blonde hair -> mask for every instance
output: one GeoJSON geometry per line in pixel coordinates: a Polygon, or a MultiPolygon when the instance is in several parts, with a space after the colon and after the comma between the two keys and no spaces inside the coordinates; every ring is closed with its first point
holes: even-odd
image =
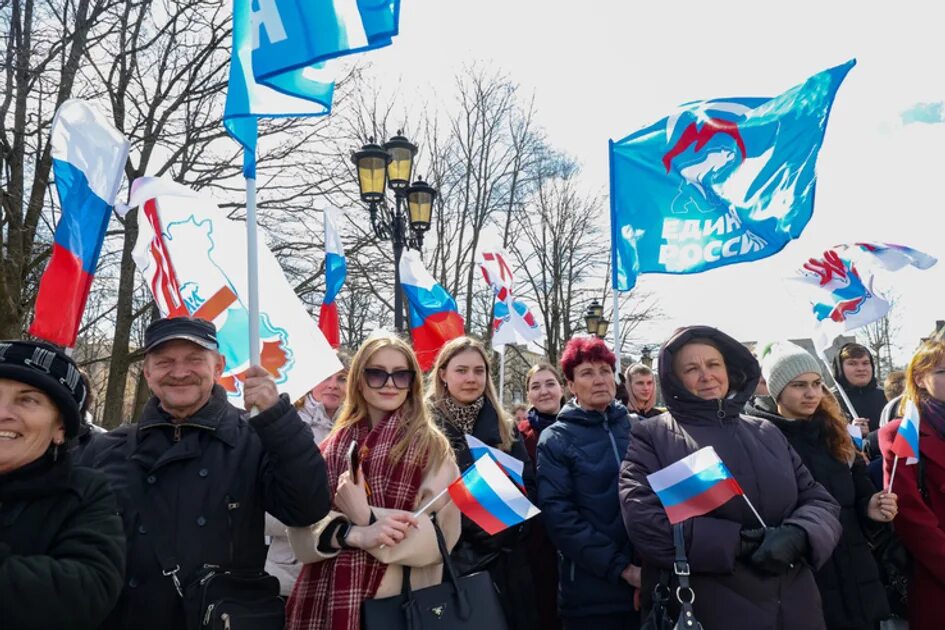
{"type": "Polygon", "coordinates": [[[928,399],[930,395],[927,391],[916,384],[916,380],[920,379],[940,365],[945,362],[945,341],[935,340],[930,340],[923,343],[916,352],[906,369],[905,386],[903,397],[899,407],[899,413],[904,414],[907,401],[913,401],[919,408],[919,403],[928,399]]]}
{"type": "Polygon", "coordinates": [[[498,397],[491,376],[491,370],[489,358],[484,346],[479,342],[466,336],[456,338],[448,342],[442,347],[430,372],[430,383],[427,396],[427,400],[431,407],[442,409],[442,403],[450,395],[440,373],[446,370],[449,364],[457,355],[469,351],[477,352],[484,362],[486,373],[484,396],[494,408],[498,417],[498,430],[500,438],[500,448],[507,453],[511,448],[513,442],[512,421],[505,414],[498,402],[498,397]]]}
{"type": "Polygon", "coordinates": [[[422,372],[412,348],[397,336],[384,334],[373,337],[361,345],[351,362],[347,383],[345,403],[331,432],[355,425],[368,417],[368,405],[361,391],[365,367],[377,351],[387,348],[391,348],[400,352],[407,361],[409,368],[415,375],[404,402],[398,411],[404,430],[402,437],[391,450],[391,463],[398,463],[410,447],[415,444],[428,469],[437,469],[447,460],[453,458],[453,452],[448,440],[436,425],[423,402],[422,372]]]}

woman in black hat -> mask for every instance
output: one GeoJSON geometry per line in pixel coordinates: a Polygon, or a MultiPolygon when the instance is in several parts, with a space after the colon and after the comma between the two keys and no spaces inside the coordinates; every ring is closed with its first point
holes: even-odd
{"type": "Polygon", "coordinates": [[[13,630],[32,628],[96,629],[116,602],[122,586],[125,558],[125,542],[117,505],[102,473],[72,466],[66,442],[78,434],[81,408],[88,389],[72,359],[51,345],[21,341],[0,341],[0,629],[13,630]]]}

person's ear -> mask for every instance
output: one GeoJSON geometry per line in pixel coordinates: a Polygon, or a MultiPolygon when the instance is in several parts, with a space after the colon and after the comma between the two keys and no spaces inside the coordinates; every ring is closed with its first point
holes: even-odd
{"type": "Polygon", "coordinates": [[[223,372],[225,368],[225,358],[222,353],[216,352],[214,359],[214,374],[215,380],[219,380],[222,376],[223,372]]]}
{"type": "Polygon", "coordinates": [[[57,445],[62,445],[65,441],[65,432],[64,423],[60,417],[57,421],[57,425],[53,433],[53,443],[57,445]]]}

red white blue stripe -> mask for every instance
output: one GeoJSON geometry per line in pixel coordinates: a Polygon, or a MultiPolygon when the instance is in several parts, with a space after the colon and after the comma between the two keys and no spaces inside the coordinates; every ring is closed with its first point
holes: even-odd
{"type": "Polygon", "coordinates": [[[462,513],[491,535],[518,524],[540,513],[539,509],[529,501],[513,483],[492,457],[487,454],[479,458],[455,481],[448,488],[449,495],[462,513]]]}
{"type": "Polygon", "coordinates": [[[455,300],[432,276],[426,269],[418,252],[414,250],[406,250],[402,255],[399,267],[402,287],[408,301],[409,311],[409,322],[414,349],[421,367],[425,371],[431,369],[442,346],[450,340],[464,335],[464,320],[459,313],[455,300]]]}
{"type": "Polygon", "coordinates": [[[60,106],[53,121],[51,144],[52,166],[61,212],[55,235],[51,259],[41,280],[30,334],[63,346],[74,346],[113,205],[120,186],[129,147],[128,141],[98,111],[82,100],[68,100],[60,106]]]}
{"type": "Polygon", "coordinates": [[[473,459],[476,460],[485,455],[491,456],[507,475],[520,487],[524,488],[523,472],[524,468],[524,462],[497,448],[492,447],[488,445],[472,435],[466,434],[465,437],[473,459]]]}
{"type": "Polygon", "coordinates": [[[843,245],[837,247],[841,248],[852,247],[863,253],[868,254],[873,261],[878,263],[884,268],[890,271],[896,271],[910,265],[922,270],[928,269],[938,262],[935,257],[910,247],[898,244],[877,242],[857,242],[851,246],[843,245]]]}
{"type": "Polygon", "coordinates": [[[325,238],[325,247],[326,255],[325,259],[326,289],[319,316],[319,326],[326,339],[333,348],[338,348],[340,344],[340,327],[336,299],[346,279],[346,262],[343,245],[338,228],[340,217],[340,211],[333,207],[327,207],[324,212],[325,238]]]}
{"type": "Polygon", "coordinates": [[[648,481],[663,505],[671,524],[675,524],[707,513],[719,507],[735,496],[745,494],[740,486],[712,447],[705,447],[666,467],[647,476],[648,481]]]}
{"type": "Polygon", "coordinates": [[[919,442],[920,413],[913,400],[908,400],[905,407],[903,417],[900,421],[895,438],[891,446],[891,450],[897,457],[906,459],[906,464],[916,464],[919,460],[920,455],[919,442]]]}
{"type": "Polygon", "coordinates": [[[861,428],[852,424],[847,424],[847,430],[857,450],[863,450],[863,438],[861,428]]]}

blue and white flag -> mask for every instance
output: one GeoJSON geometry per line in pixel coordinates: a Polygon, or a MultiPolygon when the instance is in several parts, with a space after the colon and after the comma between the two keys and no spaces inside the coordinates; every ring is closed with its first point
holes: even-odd
{"type": "Polygon", "coordinates": [[[632,289],[639,273],[688,274],[771,256],[801,234],[813,212],[816,160],[823,141],[828,117],[837,89],[856,60],[817,74],[775,98],[729,98],[691,102],[651,126],[610,144],[611,216],[614,286],[623,292],[632,289]]]}
{"type": "Polygon", "coordinates": [[[272,38],[283,29],[283,22],[272,11],[273,0],[258,0],[258,10],[253,11],[253,0],[233,0],[233,43],[226,103],[223,123],[228,133],[244,147],[244,176],[255,178],[255,160],[257,137],[257,119],[261,117],[279,118],[328,115],[331,110],[334,82],[324,69],[323,64],[304,66],[292,74],[291,89],[277,90],[255,81],[252,63],[253,51],[261,42],[272,38]]]}
{"type": "Polygon", "coordinates": [[[305,68],[334,58],[387,46],[398,31],[400,0],[257,0],[259,9],[254,16],[254,25],[260,25],[254,32],[252,61],[257,81],[284,92],[298,95],[299,76],[305,68]]]}

